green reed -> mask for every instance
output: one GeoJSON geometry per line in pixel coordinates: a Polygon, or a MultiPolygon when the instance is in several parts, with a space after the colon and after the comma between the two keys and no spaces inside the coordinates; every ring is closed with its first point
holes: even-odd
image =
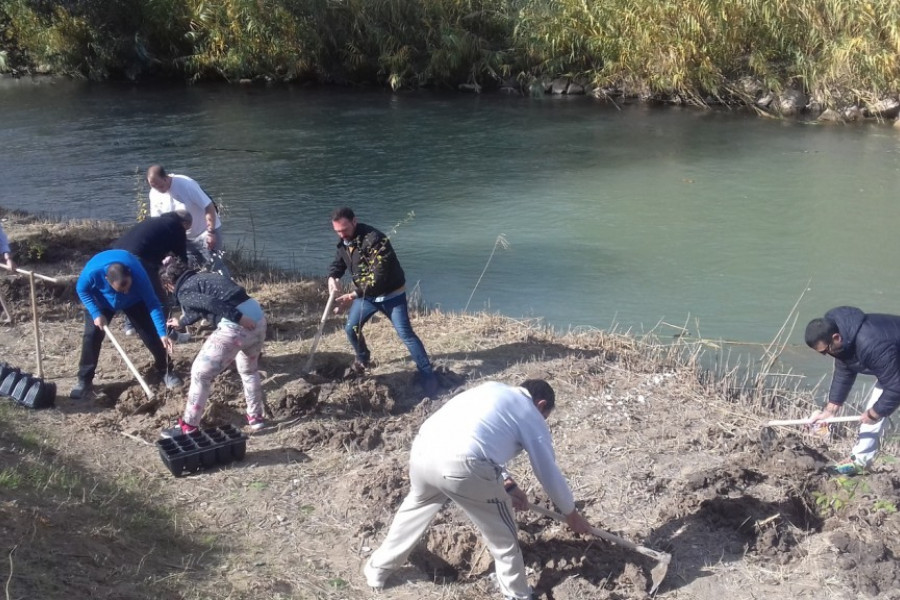
{"type": "Polygon", "coordinates": [[[679,99],[702,104],[717,101],[752,102],[747,80],[766,90],[801,89],[823,106],[867,103],[900,92],[900,4],[892,0],[849,2],[839,0],[69,0],[7,0],[0,4],[0,69],[41,69],[95,79],[176,76],[192,79],[240,79],[260,77],[281,81],[304,80],[401,88],[471,84],[474,90],[516,77],[526,85],[539,78],[572,76],[600,88],[612,88],[645,98],[679,99]]]}

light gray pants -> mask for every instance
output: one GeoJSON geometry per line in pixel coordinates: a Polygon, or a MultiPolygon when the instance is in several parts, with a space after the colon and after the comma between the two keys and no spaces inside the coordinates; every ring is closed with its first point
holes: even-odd
{"type": "MultiPolygon", "coordinates": [[[[873,424],[860,424],[858,440],[851,451],[851,456],[856,464],[862,467],[868,467],[872,462],[876,456],[880,448],[883,431],[887,419],[886,417],[873,424]]],[[[882,394],[883,389],[876,385],[873,389],[866,403],[865,410],[872,408],[882,394]]]]}
{"type": "Polygon", "coordinates": [[[518,542],[516,525],[510,500],[501,483],[499,467],[489,460],[466,457],[441,457],[418,452],[414,443],[410,461],[410,491],[400,506],[383,543],[372,555],[369,562],[376,568],[394,570],[403,565],[433,518],[448,498],[458,504],[480,531],[495,562],[495,570],[502,593],[508,597],[526,599],[531,598],[531,589],[527,581],[523,557],[518,542]]]}

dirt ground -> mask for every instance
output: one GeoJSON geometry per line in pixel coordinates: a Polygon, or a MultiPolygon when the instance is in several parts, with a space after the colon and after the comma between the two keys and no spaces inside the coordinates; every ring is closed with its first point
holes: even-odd
{"type": "MultiPolygon", "coordinates": [[[[69,400],[68,391],[75,382],[82,326],[73,278],[85,261],[118,234],[108,223],[47,223],[24,215],[0,213],[25,268],[60,277],[59,283],[35,283],[44,378],[59,386],[55,408],[35,411],[0,398],[0,578],[8,598],[172,598],[483,599],[500,597],[491,580],[492,558],[464,515],[450,505],[441,512],[407,565],[381,593],[368,590],[360,571],[364,560],[379,543],[408,487],[405,461],[418,425],[454,392],[488,379],[514,383],[528,377],[546,377],[557,391],[558,407],[549,420],[559,461],[583,512],[597,526],[673,557],[656,598],[707,600],[765,598],[900,598],[900,469],[890,452],[883,454],[870,473],[853,478],[827,475],[823,467],[849,449],[854,430],[838,426],[827,437],[787,428],[764,430],[765,420],[807,415],[813,394],[782,389],[749,389],[705,376],[683,349],[662,348],[654,341],[596,331],[556,334],[537,324],[487,315],[418,314],[412,322],[441,371],[441,396],[421,402],[414,366],[387,322],[377,319],[366,329],[376,367],[362,377],[347,374],[351,356],[339,316],[328,320],[310,374],[303,371],[324,304],[324,282],[277,277],[261,270],[238,269],[240,280],[268,311],[269,335],[261,368],[275,427],[248,436],[245,458],[175,478],[166,468],[156,444],[161,427],[172,425],[183,410],[186,390],[167,391],[154,384],[156,398],[148,400],[112,346],[105,342],[96,381],[98,396],[86,401],[69,400]]],[[[536,597],[548,600],[648,598],[654,559],[599,539],[575,536],[560,524],[532,512],[518,513],[521,543],[536,597]]],[[[0,292],[10,307],[15,323],[0,325],[0,360],[36,374],[37,356],[28,279],[0,275],[0,292]]],[[[203,426],[244,425],[240,380],[233,371],[218,378],[203,426]]],[[[523,455],[510,468],[534,502],[552,508],[523,455]]],[[[200,330],[191,343],[176,346],[175,366],[186,379],[205,332],[200,330]]],[[[120,334],[125,351],[146,374],[152,361],[140,342],[120,334]]]]}

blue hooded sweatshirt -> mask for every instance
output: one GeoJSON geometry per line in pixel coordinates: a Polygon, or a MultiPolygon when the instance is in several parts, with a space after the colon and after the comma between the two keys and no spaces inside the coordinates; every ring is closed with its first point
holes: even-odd
{"type": "Polygon", "coordinates": [[[848,396],[858,374],[874,375],[883,392],[872,409],[882,417],[890,416],[900,404],[900,316],[881,314],[868,314],[856,307],[842,306],[828,311],[824,317],[835,321],[842,339],[842,349],[835,357],[833,377],[829,393],[829,402],[842,406],[848,396]]]}
{"type": "Polygon", "coordinates": [[[159,336],[163,338],[166,334],[165,318],[161,305],[145,270],[137,257],[124,250],[108,250],[99,253],[88,261],[78,279],[76,290],[83,304],[93,319],[100,317],[103,310],[119,311],[142,302],[147,306],[159,336]],[[128,294],[123,294],[115,291],[106,279],[107,268],[114,263],[121,263],[130,270],[132,277],[132,284],[128,294]]]}

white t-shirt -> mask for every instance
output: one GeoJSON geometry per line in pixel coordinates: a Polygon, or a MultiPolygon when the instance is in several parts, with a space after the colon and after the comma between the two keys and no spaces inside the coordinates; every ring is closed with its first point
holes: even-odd
{"type": "Polygon", "coordinates": [[[566,515],[575,509],[573,496],[566,480],[556,464],[550,431],[544,419],[525,389],[496,382],[487,382],[453,397],[423,424],[414,442],[413,452],[426,455],[453,456],[465,456],[488,459],[501,466],[525,449],[536,476],[557,507],[566,515]]]}
{"type": "MultiPolygon", "coordinates": [[[[164,213],[183,209],[188,211],[192,217],[192,226],[187,232],[188,238],[193,238],[202,234],[206,229],[206,209],[212,202],[196,181],[184,175],[171,174],[172,182],[168,192],[162,193],[152,188],[149,193],[150,213],[152,217],[158,216],[164,213]]],[[[222,225],[216,213],[215,220],[215,228],[218,229],[222,225]]]]}

